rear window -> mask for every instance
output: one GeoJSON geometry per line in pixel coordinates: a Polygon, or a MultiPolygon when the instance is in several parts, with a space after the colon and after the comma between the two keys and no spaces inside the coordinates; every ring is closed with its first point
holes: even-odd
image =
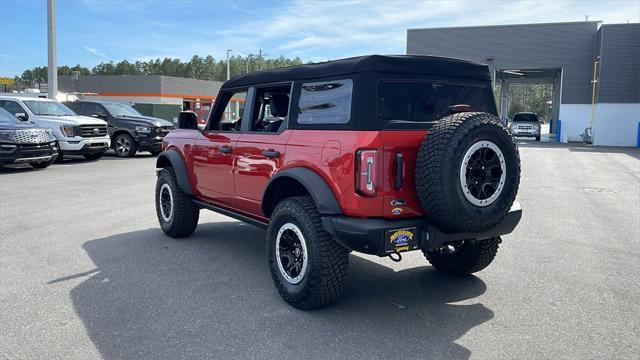
{"type": "Polygon", "coordinates": [[[320,82],[304,83],[303,82],[299,102],[298,124],[345,124],[349,122],[351,113],[351,109],[353,82],[350,78],[341,80],[335,80],[320,82]]]}
{"type": "Polygon", "coordinates": [[[388,122],[432,122],[451,114],[455,105],[457,109],[466,109],[463,111],[486,112],[496,115],[496,110],[492,90],[487,86],[430,82],[406,81],[379,81],[377,90],[378,102],[378,116],[380,120],[388,122]]]}
{"type": "Polygon", "coordinates": [[[519,113],[514,116],[513,121],[520,121],[537,122],[538,120],[538,118],[536,114],[530,113],[519,113]]]}

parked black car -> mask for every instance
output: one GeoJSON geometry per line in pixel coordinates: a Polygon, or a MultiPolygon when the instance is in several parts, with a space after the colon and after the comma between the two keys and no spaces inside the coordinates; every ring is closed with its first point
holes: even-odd
{"type": "Polygon", "coordinates": [[[38,128],[32,123],[21,121],[2,108],[0,108],[0,166],[15,163],[27,163],[36,168],[46,168],[55,160],[58,155],[58,148],[56,140],[52,133],[52,129],[38,128]]]}
{"type": "Polygon", "coordinates": [[[108,132],[111,138],[111,143],[116,155],[120,157],[133,157],[137,151],[148,151],[155,156],[161,152],[162,141],[165,135],[169,133],[174,127],[172,123],[163,119],[153,117],[143,116],[132,107],[126,104],[108,101],[89,101],[83,100],[81,101],[67,102],[63,103],[79,115],[91,116],[103,119],[108,123],[108,132]]]}

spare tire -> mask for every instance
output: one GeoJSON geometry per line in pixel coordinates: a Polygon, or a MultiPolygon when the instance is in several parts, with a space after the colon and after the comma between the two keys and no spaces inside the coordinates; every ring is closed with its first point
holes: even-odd
{"type": "Polygon", "coordinates": [[[516,143],[505,127],[494,115],[478,112],[463,112],[444,117],[432,127],[421,144],[416,163],[416,186],[421,205],[434,225],[445,232],[480,232],[488,230],[500,223],[506,215],[515,199],[518,190],[520,177],[520,160],[516,143]]]}

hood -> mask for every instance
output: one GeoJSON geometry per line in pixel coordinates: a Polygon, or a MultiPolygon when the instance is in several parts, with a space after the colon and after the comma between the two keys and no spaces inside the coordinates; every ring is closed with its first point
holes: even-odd
{"type": "Polygon", "coordinates": [[[57,122],[61,124],[76,125],[108,125],[104,120],[91,117],[75,115],[73,116],[36,116],[37,119],[46,121],[57,122]]]}
{"type": "Polygon", "coordinates": [[[10,123],[0,122],[0,130],[44,130],[44,128],[37,127],[34,123],[30,122],[14,123],[10,123]]]}
{"type": "Polygon", "coordinates": [[[163,119],[153,117],[145,116],[128,116],[124,117],[117,117],[117,119],[126,121],[136,125],[148,126],[161,127],[174,126],[173,123],[163,119]]]}

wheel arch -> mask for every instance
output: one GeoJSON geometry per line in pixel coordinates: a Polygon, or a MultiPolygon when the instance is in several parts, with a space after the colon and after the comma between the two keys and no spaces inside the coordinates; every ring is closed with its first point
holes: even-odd
{"type": "Polygon", "coordinates": [[[172,167],[176,176],[179,185],[183,192],[190,195],[193,195],[192,187],[187,170],[185,162],[181,154],[177,150],[170,150],[164,151],[159,154],[156,160],[156,168],[161,169],[169,167],[172,167]]]}
{"type": "Polygon", "coordinates": [[[114,131],[114,132],[111,136],[112,142],[116,140],[114,139],[119,135],[123,133],[125,133],[129,135],[136,141],[136,140],[133,134],[130,130],[121,128],[114,131]]]}
{"type": "Polygon", "coordinates": [[[285,170],[280,172],[270,179],[263,194],[261,205],[263,213],[267,218],[271,217],[272,211],[280,200],[288,197],[309,194],[307,195],[311,196],[321,215],[337,215],[342,214],[342,210],[332,190],[322,177],[310,169],[298,167],[285,170]]]}

